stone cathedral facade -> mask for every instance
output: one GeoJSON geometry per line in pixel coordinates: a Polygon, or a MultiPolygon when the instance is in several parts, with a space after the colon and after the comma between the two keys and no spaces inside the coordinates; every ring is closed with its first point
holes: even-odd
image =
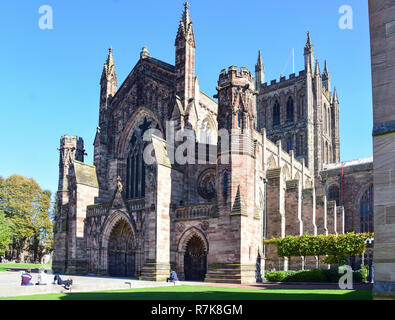
{"type": "Polygon", "coordinates": [[[336,89],[331,89],[330,75],[326,61],[322,74],[309,36],[304,50],[305,68],[301,72],[266,83],[263,62],[260,51],[254,75],[245,68],[230,67],[221,71],[218,79],[217,94],[212,98],[201,92],[195,70],[195,51],[197,47],[188,5],[185,4],[175,42],[175,66],[153,58],[144,46],[139,60],[122,85],[118,86],[112,47],[104,65],[101,81],[99,119],[94,145],[94,165],[84,163],[84,142],[82,138],[65,135],[60,141],[59,183],[53,264],[54,271],[64,273],[102,274],[116,276],[140,277],[146,280],[163,281],[174,268],[181,279],[214,282],[252,283],[260,280],[264,269],[272,265],[277,268],[315,268],[316,259],[288,261],[277,257],[272,247],[263,245],[262,239],[288,235],[313,234],[337,234],[349,231],[372,231],[372,158],[340,163],[339,101],[336,89]],[[174,160],[185,153],[189,155],[186,162],[174,160]],[[186,144],[192,133],[193,144],[186,144]],[[146,162],[147,153],[154,161],[146,162]]]}

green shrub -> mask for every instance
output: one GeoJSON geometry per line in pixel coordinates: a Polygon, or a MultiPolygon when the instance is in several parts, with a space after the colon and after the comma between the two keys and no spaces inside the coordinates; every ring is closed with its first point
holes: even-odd
{"type": "Polygon", "coordinates": [[[325,282],[338,282],[341,276],[341,274],[339,274],[337,269],[331,269],[327,270],[323,270],[323,271],[325,278],[325,282]]]}
{"type": "Polygon", "coordinates": [[[322,269],[315,269],[311,270],[305,270],[297,271],[295,274],[287,276],[284,280],[286,282],[325,282],[326,278],[322,269]]]}
{"type": "Polygon", "coordinates": [[[361,270],[357,270],[353,272],[353,281],[356,282],[363,282],[363,274],[361,270]]]}
{"type": "MultiPolygon", "coordinates": [[[[320,269],[307,270],[291,271],[283,271],[265,272],[267,280],[273,282],[328,282],[337,283],[343,274],[339,273],[337,268],[335,269],[326,270],[320,269]]],[[[363,276],[361,270],[353,271],[353,282],[362,282],[363,276]]]]}
{"type": "Polygon", "coordinates": [[[282,282],[288,277],[296,273],[296,271],[273,271],[275,272],[271,272],[267,273],[266,277],[268,281],[275,282],[282,282]]]}

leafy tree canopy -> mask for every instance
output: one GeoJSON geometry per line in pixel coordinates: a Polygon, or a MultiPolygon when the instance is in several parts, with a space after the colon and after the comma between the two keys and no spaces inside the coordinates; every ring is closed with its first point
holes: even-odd
{"type": "Polygon", "coordinates": [[[27,178],[20,175],[15,174],[5,179],[0,179],[0,212],[2,212],[7,220],[11,230],[14,241],[17,245],[19,251],[23,250],[27,240],[31,240],[32,250],[38,251],[40,247],[50,247],[52,244],[52,239],[53,223],[50,218],[51,194],[49,191],[43,191],[35,180],[31,178],[27,178]]]}

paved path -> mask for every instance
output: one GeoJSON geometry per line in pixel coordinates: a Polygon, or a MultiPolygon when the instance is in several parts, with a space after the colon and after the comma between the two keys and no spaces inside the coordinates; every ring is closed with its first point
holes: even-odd
{"type": "MultiPolygon", "coordinates": [[[[82,292],[106,290],[113,290],[135,288],[140,288],[166,286],[174,286],[174,283],[146,281],[128,278],[124,278],[89,276],[71,276],[73,280],[72,292],[82,292]]],[[[20,286],[21,278],[21,272],[0,272],[0,297],[11,297],[16,296],[37,294],[56,293],[70,292],[61,286],[52,284],[53,279],[53,275],[47,275],[51,282],[50,284],[41,286],[20,286]]],[[[38,274],[32,274],[33,278],[31,282],[36,283],[38,279],[38,274]]],[[[70,276],[60,275],[62,279],[66,279],[70,276]]]]}

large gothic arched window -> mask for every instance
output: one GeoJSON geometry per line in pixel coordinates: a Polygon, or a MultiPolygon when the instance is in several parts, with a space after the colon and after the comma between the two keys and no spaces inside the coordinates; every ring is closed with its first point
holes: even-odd
{"type": "Polygon", "coordinates": [[[360,232],[363,233],[373,232],[373,185],[372,185],[368,187],[368,188],[361,197],[359,205],[360,207],[360,232]]]}
{"type": "Polygon", "coordinates": [[[277,125],[280,124],[280,106],[278,102],[279,101],[276,101],[273,107],[273,125],[277,125]]]}
{"type": "Polygon", "coordinates": [[[286,140],[286,150],[288,154],[292,149],[293,151],[293,141],[292,136],[288,136],[286,140]]]}
{"type": "Polygon", "coordinates": [[[294,120],[294,106],[293,99],[290,97],[289,96],[287,103],[287,110],[286,108],[287,114],[286,112],[287,118],[287,122],[293,122],[294,120]]]}
{"type": "Polygon", "coordinates": [[[149,129],[159,129],[159,126],[152,120],[145,118],[135,127],[129,146],[129,152],[127,160],[127,169],[126,176],[127,180],[126,189],[127,197],[128,199],[135,198],[141,198],[145,196],[145,184],[146,166],[143,155],[145,147],[151,142],[147,141],[144,141],[144,133],[149,129]]]}
{"type": "Polygon", "coordinates": [[[204,122],[203,120],[200,130],[200,143],[210,144],[212,142],[211,139],[211,129],[208,121],[206,119],[204,122]]]}
{"type": "Polygon", "coordinates": [[[305,144],[304,138],[304,134],[300,134],[298,137],[298,143],[297,152],[297,156],[305,155],[304,154],[304,142],[305,144]]]}
{"type": "Polygon", "coordinates": [[[299,97],[299,106],[298,113],[299,119],[302,119],[304,116],[304,97],[303,95],[299,97]]]}
{"type": "Polygon", "coordinates": [[[328,201],[336,201],[336,205],[339,206],[340,204],[340,196],[339,187],[337,186],[331,186],[328,191],[328,201]]]}

